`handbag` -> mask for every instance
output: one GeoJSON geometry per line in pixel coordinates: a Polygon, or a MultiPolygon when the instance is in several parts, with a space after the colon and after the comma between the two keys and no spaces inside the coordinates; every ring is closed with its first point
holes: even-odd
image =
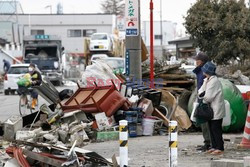
{"type": "Polygon", "coordinates": [[[196,117],[200,119],[202,119],[208,121],[213,119],[214,115],[213,109],[211,108],[210,104],[205,103],[201,102],[199,102],[199,104],[196,109],[194,115],[196,117]]]}

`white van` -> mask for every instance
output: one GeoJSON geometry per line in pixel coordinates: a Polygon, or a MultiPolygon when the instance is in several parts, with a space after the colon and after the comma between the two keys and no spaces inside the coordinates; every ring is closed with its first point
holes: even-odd
{"type": "Polygon", "coordinates": [[[113,50],[113,43],[111,38],[109,34],[107,33],[95,33],[91,36],[90,45],[90,51],[103,51],[112,52],[113,50]]]}
{"type": "MultiPolygon", "coordinates": [[[[28,69],[28,68],[30,64],[12,64],[10,68],[5,76],[4,81],[4,94],[7,95],[11,94],[15,94],[15,92],[18,88],[17,81],[25,74],[29,72],[28,69]]],[[[36,70],[41,73],[41,72],[36,65],[36,70]]]]}

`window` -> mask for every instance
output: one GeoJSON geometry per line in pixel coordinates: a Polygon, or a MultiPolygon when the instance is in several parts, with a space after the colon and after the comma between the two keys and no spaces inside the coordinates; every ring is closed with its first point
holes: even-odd
{"type": "Polygon", "coordinates": [[[44,35],[44,30],[31,30],[31,35],[44,35]]]}
{"type": "Polygon", "coordinates": [[[91,40],[107,40],[108,39],[107,34],[96,34],[92,36],[91,40]]]}
{"type": "Polygon", "coordinates": [[[28,73],[28,66],[26,67],[11,67],[8,72],[8,74],[23,74],[28,73]]]}
{"type": "Polygon", "coordinates": [[[68,30],[67,32],[67,36],[70,37],[81,37],[82,35],[82,31],[80,30],[68,30]]]}
{"type": "Polygon", "coordinates": [[[85,29],[87,30],[83,30],[83,37],[89,37],[94,33],[96,33],[96,29],[85,29]]]}
{"type": "Polygon", "coordinates": [[[155,39],[162,39],[162,35],[155,35],[155,39]]]}

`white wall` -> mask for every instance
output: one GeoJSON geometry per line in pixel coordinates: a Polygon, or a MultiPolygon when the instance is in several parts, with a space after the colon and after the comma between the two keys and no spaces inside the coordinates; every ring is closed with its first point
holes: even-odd
{"type": "MultiPolygon", "coordinates": [[[[168,41],[172,40],[177,36],[176,27],[177,24],[173,22],[169,21],[162,21],[162,25],[163,39],[163,45],[168,45],[168,41]]],[[[143,27],[142,34],[144,35],[142,35],[145,42],[146,46],[149,46],[150,44],[150,22],[148,21],[144,21],[143,23],[143,27]]],[[[154,25],[154,35],[161,35],[161,26],[160,21],[155,21],[153,27],[154,25]]],[[[161,40],[159,39],[155,39],[154,42],[154,46],[160,46],[161,44],[161,40]]]]}
{"type": "MultiPolygon", "coordinates": [[[[96,29],[97,32],[101,32],[112,33],[115,23],[114,15],[106,14],[67,14],[63,15],[51,14],[53,15],[47,14],[34,14],[30,15],[26,14],[21,14],[23,15],[18,15],[18,19],[20,27],[23,28],[24,35],[30,35],[32,29],[36,30],[37,29],[42,29],[46,35],[55,35],[60,36],[62,40],[62,44],[68,52],[79,53],[83,53],[83,47],[84,37],[68,37],[66,32],[70,29],[82,29],[80,30],[89,29],[96,29]]],[[[2,15],[1,18],[7,18],[11,15],[2,15]]],[[[20,34],[20,35],[22,39],[22,34],[20,34]]]]}

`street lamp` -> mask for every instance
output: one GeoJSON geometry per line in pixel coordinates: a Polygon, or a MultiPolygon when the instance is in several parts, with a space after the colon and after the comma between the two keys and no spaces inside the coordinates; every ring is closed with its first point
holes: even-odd
{"type": "Polygon", "coordinates": [[[52,5],[47,5],[45,8],[45,9],[50,8],[50,14],[52,14],[52,5]]]}

